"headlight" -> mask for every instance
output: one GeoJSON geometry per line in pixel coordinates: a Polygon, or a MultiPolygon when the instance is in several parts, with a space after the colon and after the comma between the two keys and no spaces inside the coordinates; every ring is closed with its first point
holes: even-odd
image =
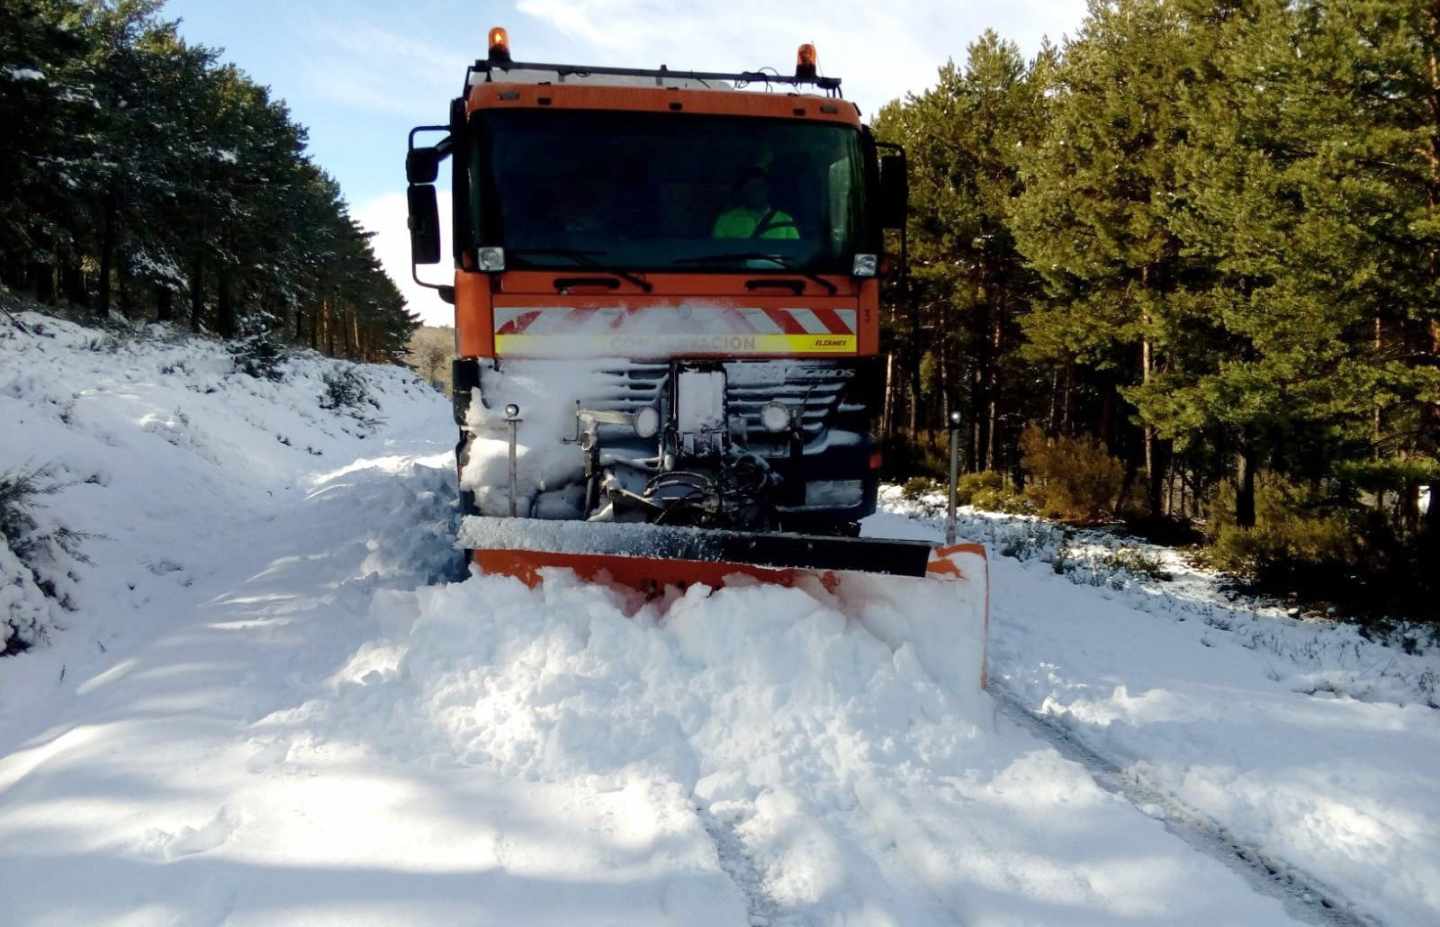
{"type": "Polygon", "coordinates": [[[647,439],[655,436],[659,429],[660,419],[658,411],[652,407],[645,407],[635,413],[633,421],[633,428],[636,435],[641,438],[647,439]]]}
{"type": "Polygon", "coordinates": [[[483,272],[499,272],[505,269],[506,261],[505,250],[501,247],[483,247],[478,250],[477,259],[478,269],[483,272]]]}
{"type": "Polygon", "coordinates": [[[791,423],[791,413],[789,407],[780,401],[770,401],[763,406],[760,413],[761,423],[766,430],[773,433],[783,432],[789,428],[791,423]]]}

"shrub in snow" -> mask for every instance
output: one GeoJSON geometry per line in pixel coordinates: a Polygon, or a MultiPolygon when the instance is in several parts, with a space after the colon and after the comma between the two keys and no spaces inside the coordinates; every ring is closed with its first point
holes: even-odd
{"type": "Polygon", "coordinates": [[[370,414],[371,410],[378,411],[381,405],[371,392],[370,386],[360,369],[354,365],[342,364],[321,374],[325,388],[319,399],[320,408],[346,414],[363,426],[369,428],[381,424],[382,420],[370,414]]]}
{"type": "Polygon", "coordinates": [[[51,623],[50,604],[34,581],[33,572],[12,552],[7,540],[0,540],[0,657],[22,652],[43,639],[51,623]]]}
{"type": "Polygon", "coordinates": [[[1331,515],[1309,516],[1296,514],[1283,519],[1266,522],[1248,530],[1231,524],[1221,526],[1209,550],[1209,559],[1219,569],[1252,579],[1262,586],[1279,589],[1309,587],[1325,573],[1334,571],[1342,576],[1349,572],[1346,565],[1356,559],[1356,536],[1344,519],[1331,515]]]}
{"type": "Polygon", "coordinates": [[[998,532],[998,549],[1001,555],[1024,561],[1032,559],[1051,560],[1066,538],[1064,529],[1059,526],[1038,520],[1028,520],[1013,523],[1005,530],[998,532]]]}
{"type": "Polygon", "coordinates": [[[285,376],[284,364],[289,358],[289,351],[266,331],[242,339],[228,346],[228,350],[234,361],[236,371],[258,379],[264,379],[274,382],[283,381],[285,376]]]}
{"type": "Polygon", "coordinates": [[[1022,435],[1020,442],[1024,469],[1032,476],[1026,493],[1040,514],[1071,521],[1094,522],[1113,517],[1124,482],[1124,466],[1118,459],[1110,456],[1096,438],[1047,437],[1041,429],[1032,425],[1022,435]]]}
{"type": "Polygon", "coordinates": [[[65,588],[75,579],[69,568],[74,561],[85,561],[79,547],[84,536],[63,526],[42,524],[35,511],[37,497],[55,494],[64,487],[46,467],[0,474],[0,653],[7,655],[19,652],[43,640],[51,621],[50,599],[67,608],[74,607],[65,588]]]}
{"type": "MultiPolygon", "coordinates": [[[[1035,507],[1026,495],[1002,484],[998,486],[987,486],[974,490],[969,504],[977,508],[989,511],[1019,515],[1035,513],[1035,507]]],[[[984,476],[987,474],[976,474],[973,476],[984,476]]]]}
{"type": "Polygon", "coordinates": [[[121,340],[112,332],[107,334],[90,338],[85,346],[87,350],[97,353],[117,354],[122,346],[121,340]]]}
{"type": "Polygon", "coordinates": [[[903,497],[911,502],[921,502],[926,496],[944,492],[944,483],[931,477],[917,476],[907,480],[901,490],[903,497]]]}
{"type": "Polygon", "coordinates": [[[320,399],[321,408],[334,411],[357,409],[367,403],[374,405],[374,400],[370,397],[368,387],[362,375],[355,368],[341,367],[321,375],[327,389],[320,399]]]}
{"type": "Polygon", "coordinates": [[[968,473],[959,477],[956,488],[957,503],[963,505],[971,505],[977,495],[988,493],[1002,493],[1006,488],[1004,475],[996,471],[983,471],[978,473],[968,473]]]}
{"type": "MultiPolygon", "coordinates": [[[[1033,510],[1023,495],[1007,485],[1004,475],[996,470],[959,475],[955,491],[957,504],[985,510],[1013,514],[1030,514],[1033,510]]],[[[945,511],[945,482],[927,477],[915,477],[906,482],[901,494],[931,516],[945,511]]]]}
{"type": "Polygon", "coordinates": [[[1100,558],[1100,566],[1114,572],[1128,574],[1160,581],[1169,581],[1172,577],[1171,573],[1166,569],[1158,556],[1141,548],[1125,547],[1109,551],[1100,558]]]}
{"type": "Polygon", "coordinates": [[[1394,615],[1432,624],[1440,631],[1440,615],[1435,604],[1440,595],[1440,532],[1423,530],[1400,531],[1386,514],[1375,509],[1355,509],[1339,485],[1294,483],[1266,472],[1258,479],[1255,503],[1256,524],[1248,529],[1234,522],[1234,487],[1224,483],[1217,489],[1206,528],[1209,541],[1203,555],[1209,565],[1239,580],[1245,589],[1343,613],[1370,622],[1389,625],[1394,615]]]}

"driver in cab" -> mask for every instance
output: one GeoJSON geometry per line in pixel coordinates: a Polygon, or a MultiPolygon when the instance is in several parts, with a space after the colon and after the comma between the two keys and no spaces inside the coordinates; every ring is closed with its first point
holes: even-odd
{"type": "Polygon", "coordinates": [[[713,225],[712,237],[716,239],[799,239],[799,233],[793,217],[771,204],[768,176],[762,167],[750,167],[743,172],[737,184],[737,198],[740,204],[720,214],[713,225]]]}

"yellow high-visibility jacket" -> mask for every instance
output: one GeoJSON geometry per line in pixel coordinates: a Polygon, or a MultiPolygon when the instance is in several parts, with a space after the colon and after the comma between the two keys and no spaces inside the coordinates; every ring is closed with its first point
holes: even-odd
{"type": "Polygon", "coordinates": [[[757,211],[741,206],[726,211],[717,218],[712,233],[713,238],[736,239],[758,238],[767,239],[800,239],[793,217],[783,211],[775,209],[757,211]],[[757,228],[763,221],[763,226],[756,235],[757,228]]]}

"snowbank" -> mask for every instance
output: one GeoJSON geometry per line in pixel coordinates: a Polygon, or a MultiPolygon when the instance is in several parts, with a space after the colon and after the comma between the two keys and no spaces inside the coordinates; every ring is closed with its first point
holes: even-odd
{"type": "MultiPolygon", "coordinates": [[[[1206,629],[1206,639],[1229,637],[1247,649],[1266,655],[1285,685],[1302,692],[1341,695],[1359,700],[1440,707],[1440,647],[1430,646],[1427,654],[1423,627],[1397,633],[1382,641],[1353,624],[1303,616],[1297,610],[1227,591],[1222,576],[1193,566],[1178,550],[1100,530],[1071,528],[1033,516],[1009,515],[962,507],[958,514],[960,536],[984,543],[994,559],[1003,558],[1034,565],[1078,586],[1104,591],[1103,597],[1137,610],[1206,629]],[[1418,646],[1411,652],[1404,644],[1409,635],[1418,646]]],[[[923,529],[915,536],[932,539],[942,535],[944,494],[931,494],[918,500],[906,499],[896,486],[886,486],[881,491],[883,511],[905,517],[898,530],[905,531],[911,523],[923,529]]],[[[883,516],[873,523],[881,535],[896,524],[883,516]]]]}
{"type": "MultiPolygon", "coordinates": [[[[1395,926],[1440,923],[1440,809],[1434,762],[1440,755],[1440,647],[1414,654],[1363,638],[1354,626],[1293,618],[1281,609],[1223,594],[1218,577],[1191,568],[1174,551],[1096,532],[1071,534],[1036,519],[964,511],[962,534],[986,539],[992,552],[991,679],[996,691],[1103,756],[1144,787],[1175,798],[1188,814],[1217,824],[1273,861],[1298,867],[1351,903],[1359,916],[1395,926]],[[1160,563],[1169,580],[1127,570],[1111,554],[1127,546],[1160,563]]],[[[938,537],[941,527],[932,507],[904,500],[892,486],[882,494],[886,510],[866,525],[870,533],[938,537]]]]}
{"type": "Polygon", "coordinates": [[[0,544],[0,649],[11,634],[57,647],[54,653],[35,652],[0,662],[0,721],[19,715],[32,700],[46,697],[39,680],[101,661],[110,650],[152,633],[191,597],[189,589],[233,556],[215,527],[269,516],[272,502],[305,495],[310,473],[328,460],[347,464],[366,449],[378,454],[391,438],[376,436],[383,419],[394,419],[386,434],[402,435],[420,428],[433,430],[446,402],[405,369],[360,366],[302,351],[282,361],[275,380],[244,375],[225,345],[162,326],[92,328],[32,312],[18,312],[24,331],[0,318],[0,475],[43,469],[46,482],[61,488],[37,500],[34,510],[46,534],[62,528],[77,534],[84,563],[56,552],[38,575],[0,544]],[[365,414],[323,407],[332,392],[329,380],[341,374],[356,378],[373,404],[364,403],[365,414]],[[37,594],[48,585],[65,607],[37,594]]]}

